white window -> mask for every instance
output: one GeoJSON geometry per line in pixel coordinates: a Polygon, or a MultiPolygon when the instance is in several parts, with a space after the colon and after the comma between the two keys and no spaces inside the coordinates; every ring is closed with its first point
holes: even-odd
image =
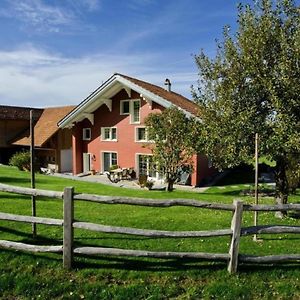
{"type": "Polygon", "coordinates": [[[113,127],[102,127],[101,130],[101,140],[104,141],[117,141],[117,128],[113,127]]]}
{"type": "Polygon", "coordinates": [[[130,113],[130,101],[128,100],[121,100],[120,103],[120,114],[123,115],[129,115],[130,113]]]}
{"type": "Polygon", "coordinates": [[[137,142],[146,142],[150,141],[148,139],[148,135],[146,127],[136,127],[136,131],[135,140],[137,142]]]}
{"type": "Polygon", "coordinates": [[[108,171],[110,171],[110,168],[113,166],[118,165],[117,153],[115,152],[103,152],[102,155],[102,164],[103,172],[108,171]]]}
{"type": "Polygon", "coordinates": [[[141,107],[140,101],[139,99],[135,99],[133,100],[121,100],[120,103],[120,115],[130,115],[130,123],[133,124],[139,124],[140,122],[140,105],[141,107]]]}
{"type": "Polygon", "coordinates": [[[83,140],[91,140],[91,129],[89,128],[83,128],[83,140]]]}
{"type": "Polygon", "coordinates": [[[133,100],[131,103],[131,123],[140,123],[140,100],[133,100]]]}

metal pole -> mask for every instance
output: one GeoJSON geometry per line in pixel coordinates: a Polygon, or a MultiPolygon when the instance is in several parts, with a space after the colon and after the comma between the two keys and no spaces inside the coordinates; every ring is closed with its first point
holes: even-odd
{"type": "MultiPolygon", "coordinates": [[[[35,167],[34,160],[35,156],[34,151],[34,112],[33,110],[30,110],[30,155],[31,175],[31,188],[35,188],[35,167]]],[[[36,216],[36,201],[35,196],[33,196],[31,197],[32,203],[32,216],[36,216]]],[[[33,238],[36,238],[36,223],[32,223],[32,230],[33,238]]]]}
{"type": "MultiPolygon", "coordinates": [[[[258,133],[256,133],[255,136],[255,203],[257,206],[258,202],[258,146],[259,140],[258,133]]],[[[258,213],[256,210],[254,213],[254,226],[257,226],[258,222],[258,213]]],[[[254,235],[254,240],[257,241],[257,234],[254,235]]]]}

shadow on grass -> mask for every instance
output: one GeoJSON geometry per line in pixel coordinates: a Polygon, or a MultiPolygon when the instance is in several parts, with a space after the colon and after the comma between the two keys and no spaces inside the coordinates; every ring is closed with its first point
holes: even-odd
{"type": "Polygon", "coordinates": [[[23,195],[19,194],[5,193],[5,194],[1,192],[0,195],[0,201],[1,199],[8,200],[8,199],[15,200],[30,200],[31,198],[31,196],[23,195]]]}
{"type": "Polygon", "coordinates": [[[47,238],[47,237],[40,235],[35,239],[32,237],[32,233],[25,232],[18,230],[10,228],[8,228],[0,226],[0,232],[4,232],[9,234],[13,234],[19,237],[23,237],[23,239],[19,240],[18,241],[18,242],[28,244],[41,245],[45,245],[62,244],[62,239],[47,238]]]}
{"type": "Polygon", "coordinates": [[[282,263],[262,264],[249,264],[243,263],[239,264],[238,270],[238,274],[247,274],[261,272],[266,272],[266,273],[275,271],[279,273],[283,273],[286,271],[294,271],[299,270],[299,263],[290,263],[282,262],[282,263]]]}
{"type": "MultiPolygon", "coordinates": [[[[79,270],[87,268],[100,269],[115,269],[133,271],[149,271],[153,272],[172,271],[197,270],[208,270],[215,271],[219,270],[226,269],[227,264],[223,262],[216,262],[212,263],[201,260],[193,259],[170,259],[168,260],[164,259],[142,258],[133,258],[104,257],[100,256],[96,258],[92,258],[94,260],[98,260],[93,262],[85,261],[75,261],[74,267],[79,270]]],[[[77,258],[91,259],[90,256],[82,255],[76,255],[77,258]]]]}
{"type": "Polygon", "coordinates": [[[17,183],[28,183],[29,186],[30,184],[30,178],[24,178],[8,177],[0,177],[0,182],[4,184],[8,184],[16,186],[19,184],[17,183]]]}

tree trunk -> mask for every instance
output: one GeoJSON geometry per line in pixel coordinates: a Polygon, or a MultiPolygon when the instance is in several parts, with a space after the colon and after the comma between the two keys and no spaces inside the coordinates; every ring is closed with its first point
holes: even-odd
{"type": "MultiPolygon", "coordinates": [[[[288,200],[288,195],[289,191],[288,187],[288,183],[286,174],[287,162],[285,157],[281,157],[276,161],[275,178],[275,184],[276,182],[275,191],[275,198],[276,204],[282,205],[283,204],[287,204],[288,200]]],[[[281,212],[277,212],[275,216],[282,218],[287,214],[286,210],[281,212]]]]}
{"type": "Polygon", "coordinates": [[[167,190],[169,192],[173,191],[174,180],[170,179],[168,179],[167,190]]]}

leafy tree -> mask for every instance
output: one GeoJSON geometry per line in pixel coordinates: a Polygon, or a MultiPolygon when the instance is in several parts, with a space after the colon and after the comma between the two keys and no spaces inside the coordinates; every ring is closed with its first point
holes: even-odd
{"type": "Polygon", "coordinates": [[[162,113],[153,113],[148,116],[145,121],[149,140],[154,141],[148,146],[151,148],[153,155],[153,160],[156,164],[157,171],[165,175],[166,180],[168,184],[167,190],[172,192],[174,183],[178,177],[178,170],[184,166],[192,166],[192,157],[195,152],[193,146],[195,125],[195,121],[189,118],[180,110],[175,107],[166,108],[162,113]]]}
{"type": "Polygon", "coordinates": [[[236,166],[243,162],[248,162],[254,157],[254,136],[257,131],[260,137],[260,154],[276,162],[275,172],[276,188],[276,200],[280,205],[288,202],[288,183],[286,173],[288,165],[288,156],[291,154],[299,160],[300,148],[300,11],[292,0],[279,0],[275,3],[271,0],[258,0],[252,5],[238,5],[237,31],[232,34],[230,28],[224,27],[223,42],[217,43],[217,52],[215,58],[210,58],[202,52],[195,57],[199,72],[198,88],[193,90],[194,97],[199,103],[202,122],[199,146],[205,148],[208,155],[214,160],[214,164],[220,168],[236,166]]]}

